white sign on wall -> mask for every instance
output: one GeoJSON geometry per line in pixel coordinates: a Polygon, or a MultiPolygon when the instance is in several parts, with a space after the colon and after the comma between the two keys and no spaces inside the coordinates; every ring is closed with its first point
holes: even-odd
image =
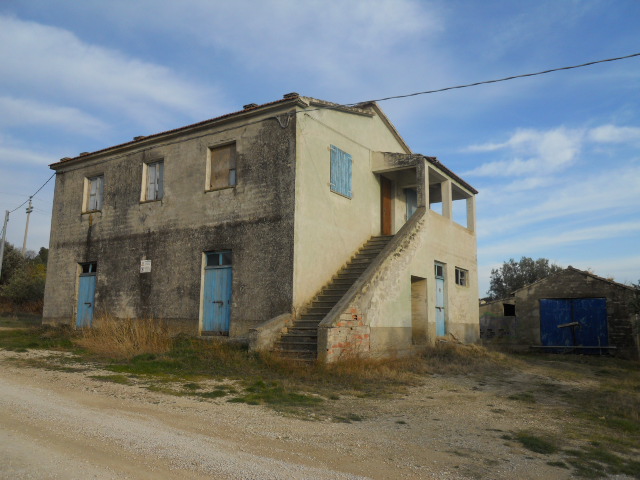
{"type": "Polygon", "coordinates": [[[141,260],[140,269],[140,273],[150,273],[151,271],[151,260],[141,260]]]}

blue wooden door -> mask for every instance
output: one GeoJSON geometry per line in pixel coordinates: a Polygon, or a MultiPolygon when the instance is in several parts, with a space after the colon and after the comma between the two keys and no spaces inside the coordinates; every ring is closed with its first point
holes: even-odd
{"type": "Polygon", "coordinates": [[[442,336],[446,335],[445,310],[445,297],[444,290],[445,286],[444,281],[444,265],[436,263],[435,265],[436,293],[436,336],[442,336]]]}
{"type": "Polygon", "coordinates": [[[572,321],[580,323],[576,330],[578,345],[595,347],[608,346],[608,330],[607,323],[606,298],[585,298],[583,299],[572,299],[572,321]]]}
{"type": "Polygon", "coordinates": [[[224,335],[229,333],[231,308],[232,290],[232,279],[231,252],[211,252],[207,254],[207,265],[205,269],[203,308],[203,332],[212,333],[224,335]]]}
{"type": "Polygon", "coordinates": [[[570,300],[564,299],[540,299],[540,306],[541,332],[541,342],[543,346],[574,346],[574,341],[571,327],[563,328],[558,328],[558,325],[568,324],[572,321],[571,308],[571,304],[570,300]]]}
{"type": "Polygon", "coordinates": [[[570,346],[603,347],[608,346],[608,334],[606,304],[606,298],[583,298],[581,299],[540,299],[541,339],[542,345],[549,346],[570,346]],[[572,327],[558,327],[571,323],[577,324],[572,327]]]}
{"type": "Polygon", "coordinates": [[[96,285],[96,277],[95,273],[91,273],[87,274],[82,274],[79,278],[79,282],[78,303],[76,325],[78,327],[87,327],[91,326],[94,314],[94,305],[96,285]]]}

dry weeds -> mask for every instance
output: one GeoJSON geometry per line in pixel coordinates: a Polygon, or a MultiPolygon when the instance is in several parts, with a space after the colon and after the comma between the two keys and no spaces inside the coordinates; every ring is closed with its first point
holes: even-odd
{"type": "Polygon", "coordinates": [[[166,321],[151,318],[135,319],[121,319],[105,315],[94,319],[92,327],[83,329],[77,343],[93,353],[115,359],[129,359],[137,355],[146,354],[162,354],[170,351],[173,343],[172,339],[175,333],[166,321]]]}

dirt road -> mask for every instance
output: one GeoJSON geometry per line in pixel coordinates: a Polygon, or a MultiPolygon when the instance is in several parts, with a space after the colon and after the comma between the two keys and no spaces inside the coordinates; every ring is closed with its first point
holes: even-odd
{"type": "Polygon", "coordinates": [[[467,377],[455,378],[433,377],[401,398],[377,399],[340,398],[340,410],[358,412],[364,420],[347,423],[307,420],[283,416],[265,407],[231,403],[222,399],[200,400],[190,397],[177,397],[150,391],[139,386],[101,382],[89,376],[107,373],[96,370],[60,371],[23,366],[18,361],[50,354],[46,352],[19,353],[0,351],[0,477],[8,479],[201,479],[344,479],[363,478],[386,479],[404,478],[445,479],[484,478],[501,479],[570,478],[568,470],[547,465],[551,457],[536,454],[502,438],[507,432],[536,427],[555,433],[553,413],[538,405],[536,409],[496,395],[496,385],[487,385],[467,377]]]}

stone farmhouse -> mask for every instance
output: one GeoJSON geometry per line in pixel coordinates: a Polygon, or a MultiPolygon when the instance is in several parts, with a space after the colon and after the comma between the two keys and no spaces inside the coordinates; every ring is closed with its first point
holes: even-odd
{"type": "Polygon", "coordinates": [[[350,355],[398,355],[449,334],[466,343],[479,339],[475,211],[475,190],[435,158],[413,153],[375,102],[344,106],[292,93],[264,105],[248,104],[240,111],[71,158],[52,164],[56,178],[44,312],[44,323],[90,326],[95,316],[107,314],[120,318],[163,318],[187,333],[250,341],[251,349],[277,349],[285,355],[330,361],[350,355]]]}

